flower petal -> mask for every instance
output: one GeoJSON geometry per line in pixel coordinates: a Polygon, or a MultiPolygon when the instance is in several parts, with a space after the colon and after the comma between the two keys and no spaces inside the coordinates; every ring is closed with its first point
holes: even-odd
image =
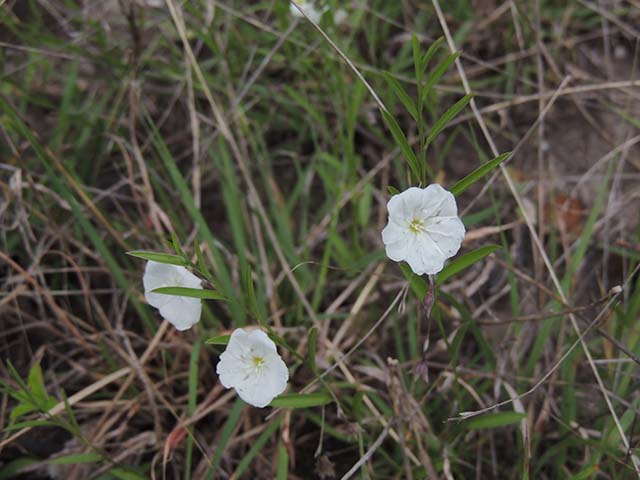
{"type": "Polygon", "coordinates": [[[382,239],[384,244],[386,245],[403,240],[407,234],[411,233],[407,227],[403,227],[394,220],[390,219],[387,225],[382,231],[382,239]]]}
{"type": "Polygon", "coordinates": [[[413,272],[419,275],[427,274],[432,275],[442,270],[446,257],[429,236],[421,233],[418,237],[406,260],[413,272]]]}
{"type": "Polygon", "coordinates": [[[425,232],[440,249],[444,253],[447,258],[454,256],[459,250],[463,239],[465,235],[465,226],[457,216],[452,217],[443,217],[439,218],[437,223],[433,223],[427,227],[425,232]]]}
{"type": "Polygon", "coordinates": [[[268,351],[277,354],[277,349],[275,344],[268,336],[264,331],[257,329],[249,332],[248,337],[249,341],[251,342],[256,346],[260,345],[268,351]]]}
{"type": "Polygon", "coordinates": [[[276,345],[263,330],[254,330],[236,329],[232,334],[228,345],[220,357],[216,370],[224,387],[229,388],[234,388],[240,397],[246,402],[257,407],[264,407],[285,390],[289,376],[288,370],[286,365],[278,354],[276,345]]]}
{"type": "Polygon", "coordinates": [[[288,379],[288,370],[285,364],[277,354],[273,354],[265,359],[266,363],[261,372],[250,380],[248,380],[235,388],[241,398],[246,402],[258,408],[262,408],[268,405],[271,401],[285,390],[288,379]]]}
{"type": "Polygon", "coordinates": [[[423,212],[426,217],[453,216],[457,216],[457,207],[455,199],[452,193],[448,191],[438,184],[431,184],[423,190],[424,196],[423,212]]]}
{"type": "Polygon", "coordinates": [[[388,257],[392,260],[397,262],[406,260],[414,249],[416,241],[417,235],[411,234],[396,242],[389,244],[385,245],[385,250],[388,257]]]}
{"type": "Polygon", "coordinates": [[[239,385],[241,385],[249,379],[253,370],[250,365],[244,362],[242,358],[230,352],[228,347],[220,356],[220,360],[216,368],[216,371],[222,384],[226,388],[233,388],[239,385]]]}
{"type": "Polygon", "coordinates": [[[202,304],[201,300],[194,298],[173,296],[172,300],[162,306],[159,310],[162,317],[169,321],[177,330],[182,331],[189,329],[199,321],[201,316],[202,304]]]}
{"type": "Polygon", "coordinates": [[[387,206],[389,218],[394,220],[401,224],[410,222],[414,216],[415,212],[421,208],[423,196],[423,190],[416,187],[411,187],[404,191],[395,195],[388,202],[387,206]]]}
{"type": "Polygon", "coordinates": [[[163,287],[181,287],[203,289],[200,279],[182,266],[170,265],[148,260],[143,277],[143,284],[145,291],[145,298],[150,305],[160,310],[160,314],[179,330],[186,330],[198,322],[200,318],[202,305],[200,299],[153,293],[153,290],[163,287]]]}

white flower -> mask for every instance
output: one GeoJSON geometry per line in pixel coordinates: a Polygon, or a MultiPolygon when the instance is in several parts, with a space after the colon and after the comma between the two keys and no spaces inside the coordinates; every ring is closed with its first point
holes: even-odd
{"type": "Polygon", "coordinates": [[[414,273],[421,275],[425,274],[434,275],[443,269],[445,260],[457,254],[465,234],[465,227],[457,215],[457,207],[454,195],[437,184],[433,184],[423,189],[412,187],[403,192],[392,197],[387,205],[389,217],[388,225],[382,230],[382,238],[385,245],[387,257],[395,261],[406,261],[414,273]]]}
{"type": "Polygon", "coordinates": [[[290,13],[295,17],[300,18],[304,18],[303,14],[298,9],[293,3],[298,4],[299,7],[309,19],[318,24],[326,8],[318,9],[313,1],[305,0],[294,0],[290,5],[290,13]]]}
{"type": "Polygon", "coordinates": [[[277,352],[275,343],[261,330],[247,330],[238,328],[232,334],[226,349],[220,357],[217,370],[222,385],[226,388],[234,388],[242,400],[256,407],[262,408],[268,405],[271,401],[285,390],[289,376],[288,368],[277,352]]]}
{"type": "Polygon", "coordinates": [[[196,289],[202,289],[201,280],[184,267],[180,266],[165,264],[153,261],[148,261],[143,278],[143,283],[145,291],[145,297],[148,303],[159,310],[162,317],[169,321],[177,329],[182,331],[190,328],[200,320],[202,304],[200,299],[196,298],[154,293],[153,290],[164,287],[184,287],[196,289]]]}
{"type": "Polygon", "coordinates": [[[336,25],[340,25],[344,23],[348,18],[348,14],[346,10],[341,8],[334,13],[333,19],[334,17],[334,22],[336,25]]]}

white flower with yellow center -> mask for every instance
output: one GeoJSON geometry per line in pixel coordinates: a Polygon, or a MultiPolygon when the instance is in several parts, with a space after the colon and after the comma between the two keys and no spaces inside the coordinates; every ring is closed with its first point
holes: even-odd
{"type": "Polygon", "coordinates": [[[457,215],[457,207],[454,195],[437,184],[433,184],[423,189],[412,187],[392,197],[388,203],[388,223],[381,233],[388,258],[397,262],[406,261],[416,275],[434,275],[443,269],[445,261],[458,252],[465,234],[465,227],[457,215]]]}
{"type": "Polygon", "coordinates": [[[153,293],[153,290],[164,287],[183,287],[195,289],[202,289],[201,280],[184,267],[175,265],[165,264],[153,261],[148,261],[143,278],[143,283],[145,291],[145,297],[148,303],[159,310],[162,317],[169,321],[176,329],[182,331],[190,328],[200,320],[202,304],[200,299],[166,294],[153,293]]]}
{"type": "Polygon", "coordinates": [[[307,17],[315,23],[319,23],[322,16],[326,8],[318,8],[315,3],[315,2],[307,0],[294,0],[290,5],[290,13],[295,17],[300,18],[304,18],[304,15],[299,11],[302,10],[307,17]],[[296,4],[300,9],[296,8],[296,4]]]}
{"type": "Polygon", "coordinates": [[[274,342],[261,330],[247,330],[238,328],[232,333],[226,349],[222,354],[216,369],[222,384],[225,388],[234,388],[242,400],[251,405],[261,408],[266,406],[276,397],[284,392],[289,378],[289,373],[286,365],[279,355],[274,342]]]}

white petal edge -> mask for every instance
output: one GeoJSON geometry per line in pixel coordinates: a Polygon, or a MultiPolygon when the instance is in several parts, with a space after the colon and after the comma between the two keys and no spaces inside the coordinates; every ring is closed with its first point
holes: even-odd
{"type": "Polygon", "coordinates": [[[202,306],[201,299],[154,293],[151,291],[163,287],[182,287],[198,289],[203,289],[200,279],[184,267],[175,265],[170,265],[148,260],[143,277],[143,284],[145,291],[145,297],[149,305],[159,309],[161,316],[170,322],[177,330],[184,331],[192,326],[200,320],[202,306]]]}

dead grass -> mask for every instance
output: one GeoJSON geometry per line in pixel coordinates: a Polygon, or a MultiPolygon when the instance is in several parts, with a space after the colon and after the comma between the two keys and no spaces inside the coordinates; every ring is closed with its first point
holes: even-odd
{"type": "Polygon", "coordinates": [[[552,1],[350,2],[345,24],[292,22],[286,2],[10,1],[0,2],[2,80],[0,84],[0,282],[0,376],[4,386],[0,399],[0,478],[10,478],[634,478],[639,475],[637,424],[640,292],[639,268],[640,82],[638,78],[640,6],[636,1],[552,1]],[[387,70],[414,96],[416,92],[410,33],[416,32],[424,50],[442,34],[449,49],[463,52],[429,98],[425,116],[431,123],[465,93],[475,93],[471,106],[450,122],[428,153],[431,180],[450,186],[486,160],[506,151],[514,152],[498,173],[475,184],[457,199],[468,230],[462,253],[493,243],[501,249],[439,286],[431,317],[425,314],[415,281],[409,287],[399,268],[386,259],[378,234],[385,223],[388,187],[408,187],[407,168],[378,110],[390,111],[415,147],[420,141],[416,127],[380,75],[387,70]],[[291,370],[290,392],[330,391],[334,401],[323,408],[258,410],[245,405],[218,383],[215,368],[221,348],[202,341],[257,320],[265,320],[298,354],[280,349],[291,370]],[[198,248],[230,303],[208,302],[199,326],[183,334],[175,331],[145,304],[141,291],[142,264],[123,253],[135,249],[169,252],[172,233],[191,256],[198,248]],[[45,391],[40,407],[15,419],[14,407],[39,392],[34,365],[40,364],[45,391]],[[310,328],[317,328],[317,376],[308,359],[310,328]],[[252,311],[247,281],[254,285],[258,311],[252,311]]]}

